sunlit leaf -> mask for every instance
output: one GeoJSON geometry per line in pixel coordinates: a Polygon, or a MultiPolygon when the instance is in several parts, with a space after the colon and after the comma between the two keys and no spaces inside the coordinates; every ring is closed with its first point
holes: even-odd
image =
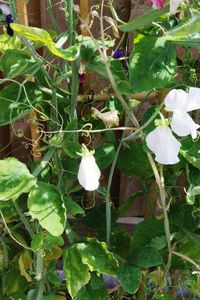
{"type": "Polygon", "coordinates": [[[37,179],[32,175],[30,173],[28,169],[25,164],[22,163],[15,158],[6,158],[8,159],[0,160],[0,201],[5,201],[18,198],[21,194],[26,193],[28,193],[31,189],[36,183],[37,179]]]}
{"type": "Polygon", "coordinates": [[[30,192],[28,199],[28,205],[29,211],[33,219],[38,219],[41,226],[47,230],[54,236],[58,236],[62,234],[64,230],[65,226],[65,210],[63,207],[61,196],[57,189],[52,185],[43,182],[39,182],[37,186],[30,192]]]}
{"type": "Polygon", "coordinates": [[[71,61],[75,60],[78,56],[79,52],[78,46],[71,46],[68,48],[64,50],[62,48],[58,48],[56,44],[52,39],[49,33],[43,29],[35,27],[26,26],[21,24],[16,24],[12,23],[11,26],[15,33],[23,36],[33,41],[43,43],[49,50],[51,52],[55,55],[64,59],[71,61]]]}

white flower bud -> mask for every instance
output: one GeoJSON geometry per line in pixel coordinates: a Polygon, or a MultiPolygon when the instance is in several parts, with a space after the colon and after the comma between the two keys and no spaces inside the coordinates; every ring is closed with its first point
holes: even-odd
{"type": "Polygon", "coordinates": [[[92,191],[96,190],[99,186],[99,179],[101,174],[99,169],[95,161],[94,155],[90,154],[82,157],[81,162],[79,167],[78,176],[78,180],[80,184],[84,189],[88,191],[92,191]]]}

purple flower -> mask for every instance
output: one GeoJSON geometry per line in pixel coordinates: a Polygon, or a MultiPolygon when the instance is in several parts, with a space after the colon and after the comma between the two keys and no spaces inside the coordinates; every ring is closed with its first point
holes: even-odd
{"type": "Polygon", "coordinates": [[[121,49],[117,49],[112,56],[115,59],[120,59],[121,62],[125,70],[126,69],[127,71],[128,67],[128,61],[129,55],[130,53],[125,50],[121,49]]]}

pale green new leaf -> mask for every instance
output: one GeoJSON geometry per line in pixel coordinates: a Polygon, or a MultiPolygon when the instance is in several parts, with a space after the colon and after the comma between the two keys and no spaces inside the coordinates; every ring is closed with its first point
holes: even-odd
{"type": "Polygon", "coordinates": [[[57,189],[52,185],[43,182],[39,182],[35,188],[30,192],[28,199],[28,204],[29,212],[34,219],[38,219],[40,225],[48,231],[51,235],[55,236],[59,236],[63,233],[65,226],[65,209],[64,209],[61,196],[57,189]]]}
{"type": "Polygon", "coordinates": [[[40,42],[46,46],[49,50],[52,53],[57,56],[67,60],[72,61],[76,59],[79,53],[79,50],[77,46],[71,46],[68,48],[64,50],[61,48],[57,47],[57,46],[52,39],[49,33],[45,30],[40,28],[27,26],[20,24],[16,24],[12,23],[11,26],[15,33],[25,37],[31,40],[36,42],[40,42]]]}
{"type": "Polygon", "coordinates": [[[36,183],[37,179],[32,175],[30,173],[28,169],[25,164],[22,163],[15,158],[6,158],[8,159],[0,160],[0,201],[5,201],[18,198],[21,194],[26,193],[28,193],[31,189],[36,183]]]}

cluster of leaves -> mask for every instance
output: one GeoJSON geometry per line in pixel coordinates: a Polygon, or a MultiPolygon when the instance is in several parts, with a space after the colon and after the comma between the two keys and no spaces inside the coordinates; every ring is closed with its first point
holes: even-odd
{"type": "MultiPolygon", "coordinates": [[[[130,144],[122,143],[121,151],[117,150],[118,142],[113,132],[107,131],[101,134],[101,144],[96,148],[95,159],[101,171],[108,168],[116,161],[117,168],[127,176],[137,175],[144,183],[144,188],[131,196],[117,209],[112,208],[111,238],[109,247],[105,244],[108,221],[106,201],[110,196],[106,186],[100,186],[96,199],[99,203],[89,209],[95,195],[85,194],[77,181],[77,175],[80,158],[78,154],[81,142],[88,141],[84,135],[78,136],[78,129],[86,129],[85,124],[89,122],[93,129],[106,129],[101,120],[94,120],[90,114],[85,114],[77,120],[71,100],[77,98],[78,86],[78,72],[81,60],[86,70],[94,72],[103,78],[109,79],[108,66],[112,74],[119,93],[125,97],[131,110],[136,114],[138,107],[131,106],[130,94],[168,88],[187,87],[188,81],[177,82],[176,75],[184,70],[184,61],[177,57],[175,45],[182,45],[185,52],[192,47],[199,49],[199,38],[200,20],[198,16],[188,18],[188,7],[184,6],[181,19],[168,15],[168,7],[158,10],[153,10],[132,22],[119,26],[120,30],[135,33],[134,45],[127,70],[120,61],[108,55],[107,66],[98,50],[104,48],[108,49],[114,46],[114,40],[107,40],[103,43],[90,37],[76,36],[71,32],[71,46],[63,49],[69,35],[63,34],[55,38],[45,30],[16,24],[11,25],[16,35],[10,37],[5,33],[0,36],[1,70],[5,75],[6,86],[0,90],[0,126],[11,124],[27,115],[30,111],[34,111],[36,116],[35,121],[43,136],[43,146],[40,150],[45,153],[40,163],[30,162],[26,165],[14,158],[8,158],[0,161],[0,277],[2,284],[0,295],[1,299],[56,300],[66,299],[67,295],[76,300],[84,300],[120,298],[124,293],[128,297],[135,297],[138,290],[152,299],[175,299],[173,285],[183,282],[193,294],[199,294],[198,275],[192,275],[191,271],[199,271],[198,264],[200,260],[198,226],[200,222],[199,214],[200,176],[199,140],[193,142],[189,137],[182,139],[181,159],[178,165],[164,168],[168,198],[171,204],[169,215],[170,237],[173,248],[180,255],[172,257],[170,273],[179,269],[184,275],[172,283],[174,276],[165,276],[168,252],[163,215],[152,215],[152,219],[143,221],[129,234],[118,225],[117,221],[138,197],[145,196],[151,201],[150,192],[155,183],[152,170],[146,154],[148,150],[141,135],[130,137],[130,144]],[[181,194],[177,182],[182,176],[187,182],[187,196],[181,194]],[[48,139],[39,120],[45,121],[53,136],[48,139]],[[36,50],[41,47],[46,48],[43,57],[38,56],[36,50]],[[84,210],[79,199],[86,198],[84,210]],[[69,222],[69,216],[73,216],[74,220],[69,222]],[[30,80],[34,75],[34,83],[30,80]]],[[[142,116],[141,124],[144,128],[143,135],[154,129],[154,117],[161,107],[151,106],[142,116]]],[[[105,110],[117,109],[122,120],[124,113],[124,108],[117,98],[112,97],[105,102],[105,110]]],[[[100,135],[91,134],[92,144],[96,144],[100,135]]],[[[154,188],[155,199],[159,192],[154,188]]],[[[87,110],[88,103],[82,107],[87,110]]]]}

